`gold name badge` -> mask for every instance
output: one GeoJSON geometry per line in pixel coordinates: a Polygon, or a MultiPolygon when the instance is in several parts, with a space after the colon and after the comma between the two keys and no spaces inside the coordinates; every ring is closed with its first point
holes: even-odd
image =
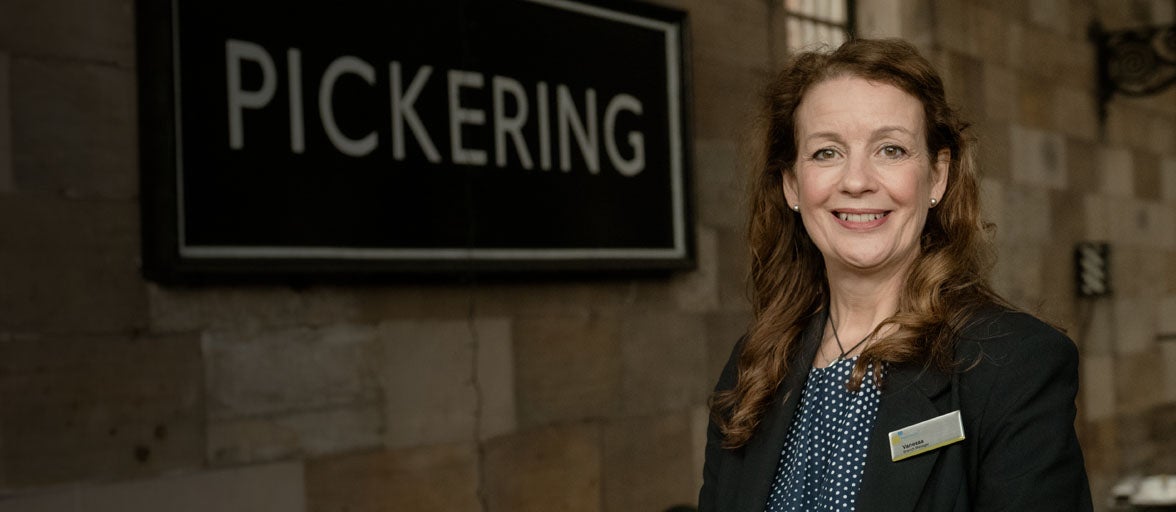
{"type": "Polygon", "coordinates": [[[951,412],[889,433],[891,455],[892,461],[898,461],[954,443],[965,439],[960,410],[951,412]]]}

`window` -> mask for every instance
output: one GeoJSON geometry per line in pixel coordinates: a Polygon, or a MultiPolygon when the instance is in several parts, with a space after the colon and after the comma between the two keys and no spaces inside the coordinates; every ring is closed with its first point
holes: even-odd
{"type": "Polygon", "coordinates": [[[854,0],[783,0],[785,8],[787,24],[786,28],[787,46],[792,50],[823,43],[834,47],[838,46],[852,36],[854,29],[854,0]]]}

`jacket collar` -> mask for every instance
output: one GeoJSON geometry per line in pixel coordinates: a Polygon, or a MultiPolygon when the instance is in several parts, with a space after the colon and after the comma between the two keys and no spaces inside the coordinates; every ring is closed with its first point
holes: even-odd
{"type": "MultiPolygon", "coordinates": [[[[937,450],[898,462],[891,462],[888,433],[942,414],[932,401],[949,390],[950,378],[942,373],[924,367],[909,365],[897,365],[887,368],[876,424],[870,436],[864,475],[857,502],[863,510],[883,509],[904,510],[913,509],[938,455],[937,450]]],[[[774,397],[774,405],[767,411],[758,433],[746,444],[736,510],[740,512],[763,512],[778,466],[782,450],[799,402],[799,397],[819,348],[828,314],[826,308],[813,315],[802,335],[798,355],[789,362],[788,374],[774,397]]]]}

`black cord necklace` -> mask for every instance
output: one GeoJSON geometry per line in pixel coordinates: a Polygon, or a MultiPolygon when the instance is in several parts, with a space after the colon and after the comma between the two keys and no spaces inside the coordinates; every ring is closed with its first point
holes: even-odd
{"type": "Polygon", "coordinates": [[[836,328],[835,321],[833,320],[831,315],[829,315],[829,322],[838,348],[841,352],[835,360],[837,362],[844,360],[847,354],[851,353],[866,342],[870,338],[872,333],[868,333],[863,339],[854,345],[848,350],[844,349],[836,328]]]}

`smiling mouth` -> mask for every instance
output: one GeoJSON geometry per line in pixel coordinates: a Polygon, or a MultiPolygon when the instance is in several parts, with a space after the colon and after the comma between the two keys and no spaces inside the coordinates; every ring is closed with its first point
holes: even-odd
{"type": "Polygon", "coordinates": [[[856,213],[834,212],[839,219],[846,222],[857,223],[863,223],[876,221],[888,215],[891,212],[875,213],[856,213]]]}

